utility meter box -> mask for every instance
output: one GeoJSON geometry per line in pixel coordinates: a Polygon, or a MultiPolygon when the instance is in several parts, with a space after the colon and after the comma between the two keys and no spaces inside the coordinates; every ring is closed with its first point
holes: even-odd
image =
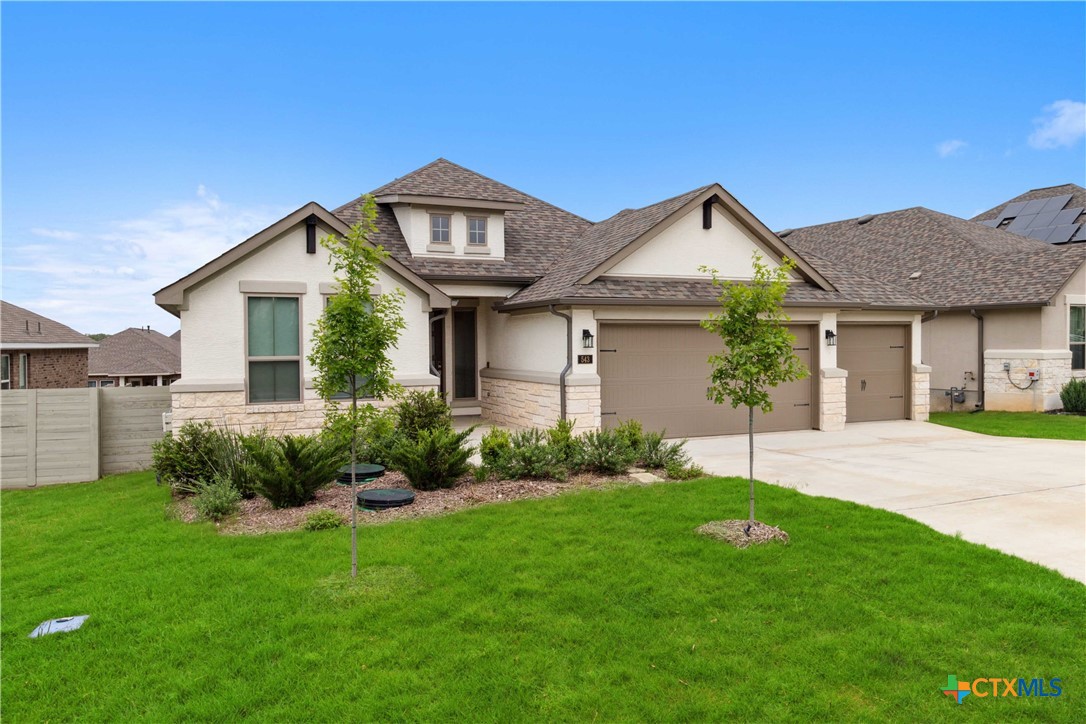
{"type": "Polygon", "coordinates": [[[1027,369],[1027,375],[1029,379],[1035,381],[1040,379],[1040,374],[1038,369],[1027,369]]]}

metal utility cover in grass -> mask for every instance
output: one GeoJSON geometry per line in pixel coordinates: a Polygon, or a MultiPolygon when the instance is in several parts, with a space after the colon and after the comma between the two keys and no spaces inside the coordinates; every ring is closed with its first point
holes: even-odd
{"type": "Polygon", "coordinates": [[[89,617],[88,615],[60,618],[46,621],[42,623],[29,634],[29,638],[35,638],[55,633],[74,631],[80,628],[89,617]]]}

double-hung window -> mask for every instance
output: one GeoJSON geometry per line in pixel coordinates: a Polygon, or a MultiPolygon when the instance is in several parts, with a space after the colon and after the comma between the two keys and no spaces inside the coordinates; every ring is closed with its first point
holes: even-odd
{"type": "Polygon", "coordinates": [[[300,301],[298,297],[276,297],[248,296],[247,301],[247,365],[248,403],[276,402],[296,402],[301,400],[300,301]]]}
{"type": "Polygon", "coordinates": [[[469,245],[484,246],[487,244],[487,219],[484,217],[468,217],[468,241],[469,245]]]}
{"type": "Polygon", "coordinates": [[[431,235],[430,239],[431,243],[437,243],[446,244],[451,243],[451,216],[447,214],[431,214],[430,219],[431,235]]]}
{"type": "Polygon", "coordinates": [[[1069,326],[1069,345],[1072,356],[1072,369],[1077,370],[1086,369],[1086,305],[1072,305],[1070,309],[1069,326]]]}

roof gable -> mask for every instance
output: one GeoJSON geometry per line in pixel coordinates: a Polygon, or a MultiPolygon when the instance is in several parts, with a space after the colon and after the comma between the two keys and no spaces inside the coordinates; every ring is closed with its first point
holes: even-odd
{"type": "MultiPolygon", "coordinates": [[[[265,245],[273,241],[313,216],[335,233],[344,236],[350,231],[350,225],[334,215],[315,202],[311,202],[227,251],[198,269],[155,293],[155,303],[179,317],[179,309],[184,302],[184,292],[217,273],[239,262],[265,245]]],[[[429,296],[431,306],[441,308],[450,306],[451,302],[446,295],[412,271],[395,258],[391,256],[385,260],[385,266],[429,296]]]]}

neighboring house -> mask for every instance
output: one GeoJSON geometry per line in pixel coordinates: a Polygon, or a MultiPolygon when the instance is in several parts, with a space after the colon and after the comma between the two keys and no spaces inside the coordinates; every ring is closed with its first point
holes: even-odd
{"type": "Polygon", "coordinates": [[[976,216],[972,220],[993,228],[997,228],[1051,244],[1071,244],[1086,241],[1086,189],[1074,184],[1034,189],[976,216]]]}
{"type": "MultiPolygon", "coordinates": [[[[546,426],[563,417],[576,419],[579,430],[609,427],[628,418],[679,437],[745,432],[746,412],[707,401],[708,357],[721,343],[697,324],[716,308],[716,292],[698,265],[712,265],[727,279],[749,279],[755,251],[775,265],[785,255],[798,262],[786,300],[797,353],[811,369],[811,378],[776,388],[774,412],[758,416],[758,430],[841,429],[847,420],[927,419],[929,370],[920,363],[921,315],[934,306],[909,290],[857,269],[847,260],[808,256],[779,238],[716,183],[594,223],[440,158],[374,191],[379,205],[375,239],[392,255],[380,273],[378,291],[404,290],[406,328],[393,355],[398,381],[408,388],[442,390],[458,414],[479,414],[500,424],[546,426]]],[[[312,328],[334,286],[326,252],[316,241],[325,234],[345,234],[358,217],[358,199],[331,211],[311,202],[158,293],[155,302],[180,317],[184,338],[181,379],[173,385],[174,423],[197,419],[284,431],[317,429],[324,410],[312,387],[314,371],[307,361],[312,328]]]]}
{"type": "Polygon", "coordinates": [[[95,341],[58,322],[10,303],[0,301],[0,389],[38,389],[84,387],[87,381],[88,351],[98,346],[95,341]]]}
{"type": "MultiPolygon", "coordinates": [[[[1057,245],[999,229],[999,224],[981,224],[918,207],[780,233],[789,244],[805,257],[849,264],[861,272],[913,294],[935,309],[924,317],[922,359],[931,369],[931,410],[982,408],[992,410],[1049,410],[1061,407],[1059,391],[1072,376],[1084,375],[1083,323],[1086,300],[1086,244],[1057,245]]],[[[1007,205],[981,216],[1005,218],[1007,205]]],[[[1009,201],[1012,214],[1021,209],[1009,201]]],[[[1082,214],[1080,207],[1066,218],[1082,214]]],[[[1053,189],[1032,192],[1018,199],[1053,189]]]]}
{"type": "Polygon", "coordinates": [[[169,385],[181,376],[181,353],[180,340],[147,328],[129,328],[101,340],[98,349],[90,351],[87,387],[132,387],[169,385]]]}

